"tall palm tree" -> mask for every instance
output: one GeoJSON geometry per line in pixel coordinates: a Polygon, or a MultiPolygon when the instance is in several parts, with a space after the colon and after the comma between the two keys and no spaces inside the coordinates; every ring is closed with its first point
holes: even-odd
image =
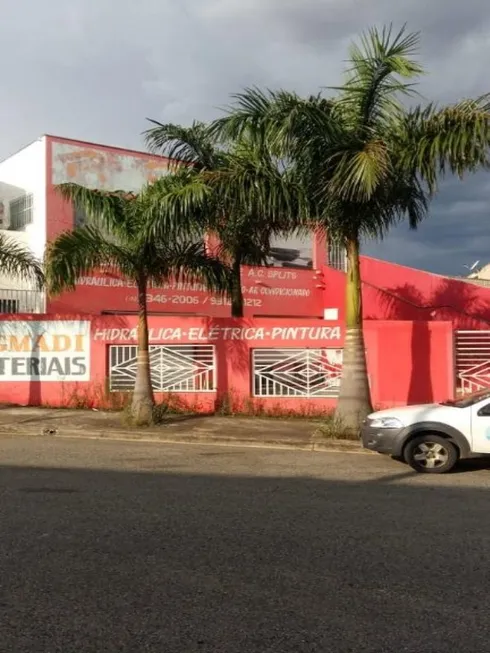
{"type": "Polygon", "coordinates": [[[224,148],[219,146],[207,125],[196,122],[190,127],[153,122],[155,126],[146,132],[146,140],[150,149],[177,161],[176,182],[171,192],[164,180],[155,184],[162,183],[162,200],[165,204],[163,211],[165,215],[173,215],[175,220],[190,211],[200,216],[200,220],[217,239],[219,243],[217,253],[220,258],[228,262],[232,269],[231,312],[233,317],[243,317],[244,307],[241,274],[242,265],[266,265],[271,253],[271,238],[290,230],[291,216],[296,214],[295,207],[301,197],[300,188],[294,187],[287,173],[267,148],[254,146],[242,135],[239,141],[226,144],[224,148]]]}
{"type": "Polygon", "coordinates": [[[0,232],[0,274],[9,277],[20,279],[33,284],[36,289],[41,289],[44,284],[44,275],[41,263],[24,244],[15,241],[12,237],[0,232]]]}
{"type": "Polygon", "coordinates": [[[487,97],[466,100],[441,108],[434,105],[406,107],[401,100],[415,95],[414,83],[424,70],[415,58],[419,42],[418,34],[384,28],[380,31],[374,28],[363,36],[360,44],[351,47],[345,83],[328,97],[320,95],[304,99],[287,91],[269,92],[251,89],[235,96],[235,104],[229,114],[215,123],[211,132],[223,139],[239,139],[242,134],[268,144],[276,153],[288,160],[303,185],[309,199],[308,210],[301,218],[315,223],[346,248],[348,262],[346,292],[346,333],[343,370],[337,413],[347,426],[355,428],[372,409],[368,381],[362,323],[362,301],[359,249],[365,238],[382,238],[394,223],[408,218],[410,228],[415,228],[427,215],[430,200],[436,191],[438,178],[448,172],[459,174],[488,165],[489,125],[490,112],[487,97]]]}
{"type": "MultiPolygon", "coordinates": [[[[134,422],[141,425],[151,424],[153,416],[154,399],[150,373],[147,292],[151,284],[161,284],[171,279],[199,280],[215,291],[227,292],[229,288],[229,270],[223,263],[207,255],[202,244],[196,241],[202,230],[192,216],[182,213],[178,224],[160,214],[160,208],[156,200],[153,185],[148,185],[138,194],[92,190],[76,184],[63,184],[57,187],[62,196],[84,210],[88,218],[86,225],[62,234],[48,247],[46,257],[46,275],[50,292],[55,293],[74,289],[80,276],[102,268],[107,272],[118,274],[136,283],[139,313],[138,328],[138,349],[137,372],[133,394],[131,410],[134,422]],[[149,226],[157,217],[160,227],[160,235],[157,239],[150,233],[149,226]]],[[[171,188],[176,183],[170,174],[162,180],[160,191],[164,184],[171,188]]]]}

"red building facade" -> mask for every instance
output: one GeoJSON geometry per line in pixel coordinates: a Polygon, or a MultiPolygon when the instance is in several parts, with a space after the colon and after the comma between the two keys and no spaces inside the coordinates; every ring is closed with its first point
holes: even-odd
{"type": "MultiPolygon", "coordinates": [[[[303,267],[292,261],[273,266],[241,269],[245,302],[245,319],[231,320],[229,303],[197,284],[170,284],[149,290],[152,376],[157,397],[171,397],[196,410],[210,411],[226,403],[235,409],[310,413],[334,408],[342,369],[345,273],[329,265],[326,242],[319,236],[312,236],[311,258],[303,267]]],[[[490,289],[364,257],[362,267],[365,331],[370,384],[374,405],[382,406],[446,400],[455,394],[490,386],[490,289]]],[[[99,272],[81,279],[76,291],[47,299],[45,316],[6,316],[0,323],[0,382],[0,400],[34,404],[70,405],[84,397],[85,404],[102,407],[130,390],[135,377],[137,292],[130,282],[99,272]]],[[[106,190],[120,189],[137,191],[144,183],[168,171],[167,159],[106,147],[47,137],[46,233],[48,241],[84,220],[56,192],[55,185],[69,181],[106,190]]]]}

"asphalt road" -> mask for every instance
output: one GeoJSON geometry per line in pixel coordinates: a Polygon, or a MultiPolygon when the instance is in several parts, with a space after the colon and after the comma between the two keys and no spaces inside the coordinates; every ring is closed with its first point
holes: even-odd
{"type": "Polygon", "coordinates": [[[490,471],[478,464],[446,477],[415,476],[407,467],[380,456],[335,454],[134,443],[13,437],[0,439],[0,649],[1,653],[110,653],[115,652],[204,653],[404,652],[433,653],[490,651],[490,471]]]}

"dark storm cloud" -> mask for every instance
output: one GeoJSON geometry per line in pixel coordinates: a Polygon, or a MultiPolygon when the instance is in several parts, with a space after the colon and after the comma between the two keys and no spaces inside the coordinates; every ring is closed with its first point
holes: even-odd
{"type": "MultiPolygon", "coordinates": [[[[340,82],[349,41],[369,26],[392,22],[397,26],[407,22],[410,29],[422,31],[421,58],[428,72],[419,89],[428,98],[445,101],[490,90],[487,71],[490,54],[490,11],[487,0],[399,0],[175,0],[57,0],[42,4],[37,0],[17,0],[2,7],[0,50],[3,63],[0,117],[4,126],[0,156],[4,156],[45,132],[139,148],[146,116],[178,122],[213,118],[228,101],[229,94],[252,84],[274,88],[287,87],[306,94],[340,82]]],[[[431,218],[414,235],[399,227],[379,250],[384,256],[442,270],[460,255],[462,262],[476,258],[486,245],[486,177],[446,184],[433,208],[431,218]]]]}
{"type": "Polygon", "coordinates": [[[402,224],[392,231],[383,242],[367,242],[364,247],[364,252],[375,257],[384,258],[403,264],[427,269],[441,274],[462,275],[466,272],[465,265],[469,265],[479,258],[483,262],[490,261],[490,206],[488,200],[490,193],[490,180],[487,173],[480,173],[461,182],[457,180],[450,180],[443,184],[438,198],[433,202],[429,216],[419,227],[417,231],[409,231],[407,224],[402,224]]]}

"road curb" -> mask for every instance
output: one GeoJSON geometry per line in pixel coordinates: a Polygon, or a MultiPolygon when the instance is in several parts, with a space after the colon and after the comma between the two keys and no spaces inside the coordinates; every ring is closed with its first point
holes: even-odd
{"type": "Polygon", "coordinates": [[[184,436],[176,436],[160,435],[153,437],[143,434],[129,434],[123,431],[94,431],[89,434],[73,429],[59,429],[47,427],[39,429],[14,427],[10,428],[0,428],[0,435],[9,436],[52,437],[56,438],[115,441],[138,442],[164,444],[209,445],[228,447],[240,447],[307,451],[320,453],[324,452],[369,454],[370,452],[362,449],[358,443],[347,441],[319,442],[314,440],[306,442],[302,441],[256,440],[237,438],[214,437],[210,435],[184,436]]]}

